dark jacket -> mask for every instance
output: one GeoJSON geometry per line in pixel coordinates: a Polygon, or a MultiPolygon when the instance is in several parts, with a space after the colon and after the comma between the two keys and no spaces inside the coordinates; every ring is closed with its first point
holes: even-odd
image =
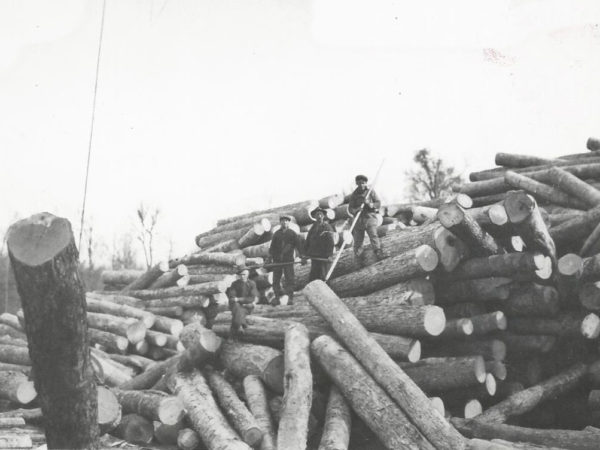
{"type": "Polygon", "coordinates": [[[298,245],[298,236],[295,231],[288,228],[287,230],[280,229],[275,232],[272,238],[269,253],[273,259],[274,262],[290,262],[294,261],[294,251],[297,247],[300,252],[298,245]]]}
{"type": "Polygon", "coordinates": [[[368,202],[373,203],[373,208],[369,208],[366,204],[360,217],[363,219],[376,218],[379,209],[381,205],[381,201],[375,191],[371,190],[368,197],[366,196],[368,189],[362,191],[357,187],[351,195],[348,210],[351,215],[355,216],[363,203],[368,202]]]}
{"type": "Polygon", "coordinates": [[[323,222],[322,224],[314,223],[309,230],[308,233],[305,244],[305,249],[304,256],[309,257],[327,258],[332,255],[334,246],[333,239],[333,233],[335,232],[333,228],[330,224],[323,222]]]}
{"type": "Polygon", "coordinates": [[[230,308],[235,298],[242,298],[245,299],[239,302],[241,303],[250,303],[259,297],[258,289],[254,281],[248,280],[245,282],[240,279],[234,281],[227,291],[227,295],[229,299],[230,308]]]}

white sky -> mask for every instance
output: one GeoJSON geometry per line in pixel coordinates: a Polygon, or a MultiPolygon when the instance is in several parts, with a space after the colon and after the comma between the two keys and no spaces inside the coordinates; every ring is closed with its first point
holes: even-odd
{"type": "MultiPolygon", "coordinates": [[[[517,0],[392,1],[302,0],[107,0],[86,216],[92,219],[99,238],[108,243],[133,226],[135,207],[143,200],[162,209],[162,241],[172,238],[177,255],[192,249],[194,235],[212,226],[218,218],[294,201],[316,198],[350,187],[355,173],[373,174],[383,157],[387,158],[377,189],[388,201],[401,200],[405,192],[403,175],[415,150],[426,147],[466,172],[491,167],[496,151],[552,156],[583,151],[587,137],[600,134],[600,1],[517,0]]],[[[102,0],[0,0],[0,191],[3,198],[0,213],[0,233],[16,219],[44,210],[69,218],[77,230],[82,200],[102,0]]]]}

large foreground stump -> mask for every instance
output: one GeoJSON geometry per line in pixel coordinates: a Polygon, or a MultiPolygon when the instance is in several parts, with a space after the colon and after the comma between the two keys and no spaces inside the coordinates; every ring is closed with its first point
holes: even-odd
{"type": "Polygon", "coordinates": [[[41,213],[16,223],[9,229],[7,241],[9,253],[25,317],[25,326],[35,378],[35,387],[39,395],[44,417],[48,448],[97,448],[99,430],[97,423],[97,394],[92,371],[87,333],[85,290],[78,276],[78,255],[69,221],[46,213],[41,213]]]}

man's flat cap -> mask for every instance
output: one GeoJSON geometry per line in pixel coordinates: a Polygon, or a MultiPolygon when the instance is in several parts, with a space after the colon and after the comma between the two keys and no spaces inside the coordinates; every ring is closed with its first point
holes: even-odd
{"type": "Polygon", "coordinates": [[[355,178],[355,182],[363,181],[368,182],[368,178],[364,175],[360,174],[362,175],[357,175],[355,178]]]}

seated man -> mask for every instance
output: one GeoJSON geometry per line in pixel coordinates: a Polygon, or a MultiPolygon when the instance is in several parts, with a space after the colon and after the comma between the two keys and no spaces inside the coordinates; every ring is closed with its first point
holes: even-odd
{"type": "Polygon", "coordinates": [[[230,287],[227,291],[227,295],[229,300],[229,306],[232,313],[232,321],[230,331],[230,338],[237,338],[247,326],[246,319],[246,315],[252,312],[259,295],[256,285],[253,281],[248,279],[249,271],[247,268],[241,268],[238,272],[239,277],[230,287]]]}

